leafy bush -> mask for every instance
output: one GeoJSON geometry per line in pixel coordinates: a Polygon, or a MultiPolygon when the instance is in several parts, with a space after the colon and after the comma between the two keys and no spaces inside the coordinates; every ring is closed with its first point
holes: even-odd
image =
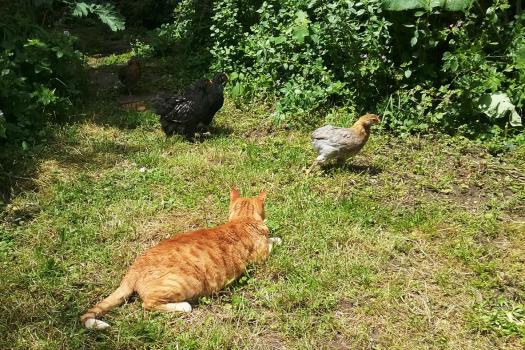
{"type": "Polygon", "coordinates": [[[159,42],[184,43],[211,49],[211,71],[225,71],[231,73],[230,96],[237,100],[270,97],[277,99],[275,118],[278,122],[315,121],[315,111],[334,105],[351,105],[359,113],[375,111],[385,116],[385,124],[395,133],[431,132],[436,130],[451,131],[462,130],[472,134],[506,135],[520,133],[520,119],[523,114],[525,87],[525,15],[517,5],[505,0],[484,1],[460,0],[441,2],[382,0],[339,0],[328,2],[317,0],[251,0],[247,1],[229,0],[214,1],[211,11],[207,2],[200,11],[194,0],[183,0],[175,11],[175,21],[162,27],[159,33],[159,42]],[[503,109],[484,103],[488,98],[492,101],[503,99],[508,108],[503,109]]]}
{"type": "Polygon", "coordinates": [[[4,117],[0,122],[0,130],[5,130],[0,137],[7,138],[29,137],[33,133],[39,133],[43,122],[60,114],[70,106],[74,97],[79,95],[82,90],[81,67],[82,61],[81,54],[73,48],[74,38],[64,33],[50,33],[35,25],[25,22],[19,17],[6,17],[0,26],[0,31],[5,39],[0,44],[0,103],[4,117]]]}
{"type": "Polygon", "coordinates": [[[356,2],[350,7],[346,1],[324,2],[270,1],[252,4],[251,8],[237,10],[237,1],[229,0],[216,5],[211,36],[216,40],[212,52],[215,59],[213,69],[237,73],[232,80],[234,96],[276,95],[278,99],[275,116],[278,121],[307,114],[336,100],[352,101],[365,107],[382,93],[382,80],[391,75],[392,62],[387,59],[390,36],[388,30],[389,23],[383,18],[375,15],[382,12],[380,2],[372,1],[367,4],[356,2]],[[257,13],[259,18],[250,17],[247,24],[244,14],[249,12],[257,13]]]}
{"type": "Polygon", "coordinates": [[[67,17],[75,18],[93,15],[113,30],[124,29],[124,23],[111,4],[98,4],[91,2],[42,0],[40,1],[23,1],[3,7],[1,12],[0,33],[3,39],[0,43],[0,140],[30,139],[36,136],[43,136],[43,124],[66,114],[73,101],[83,93],[85,82],[82,66],[83,62],[82,54],[74,48],[75,38],[67,32],[50,29],[49,25],[53,20],[62,21],[67,17]],[[45,24],[46,28],[38,23],[45,24]]]}

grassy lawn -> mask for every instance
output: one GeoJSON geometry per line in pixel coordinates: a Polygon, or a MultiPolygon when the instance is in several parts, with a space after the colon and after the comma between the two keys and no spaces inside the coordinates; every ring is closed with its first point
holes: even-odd
{"type": "MultiPolygon", "coordinates": [[[[115,101],[120,94],[111,84],[100,87],[91,104],[81,107],[75,122],[56,127],[55,134],[45,148],[31,150],[24,158],[32,167],[20,181],[30,182],[3,209],[0,231],[0,349],[285,349],[523,349],[525,337],[525,147],[497,157],[466,139],[443,137],[398,139],[376,129],[364,150],[346,168],[308,175],[303,171],[315,157],[309,143],[309,130],[274,129],[269,122],[270,110],[263,105],[251,105],[238,109],[229,100],[216,117],[214,136],[194,145],[176,137],[165,139],[155,114],[122,110],[115,101]],[[141,251],[178,232],[224,223],[227,217],[228,189],[235,183],[244,195],[253,195],[263,188],[268,191],[267,222],[273,235],[284,240],[265,264],[254,266],[237,282],[214,297],[199,299],[192,314],[184,315],[142,311],[139,299],[111,311],[104,319],[113,326],[106,331],[93,332],[82,329],[77,317],[116,288],[127,266],[141,251]]],[[[141,89],[152,92],[160,82],[147,75],[141,89]]],[[[115,72],[115,65],[103,68],[115,72]]]]}

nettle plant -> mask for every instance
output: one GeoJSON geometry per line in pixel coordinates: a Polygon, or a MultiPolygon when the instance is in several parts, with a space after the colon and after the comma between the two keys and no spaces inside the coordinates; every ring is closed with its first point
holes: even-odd
{"type": "Polygon", "coordinates": [[[391,65],[388,59],[389,23],[378,15],[382,10],[380,1],[337,1],[329,3],[322,1],[252,1],[239,7],[237,1],[216,2],[211,32],[214,40],[212,52],[215,64],[213,69],[233,72],[231,95],[235,98],[249,98],[272,95],[278,97],[274,115],[276,122],[297,121],[320,108],[342,100],[353,103],[367,104],[372,98],[384,92],[380,82],[388,73],[391,65]]]}

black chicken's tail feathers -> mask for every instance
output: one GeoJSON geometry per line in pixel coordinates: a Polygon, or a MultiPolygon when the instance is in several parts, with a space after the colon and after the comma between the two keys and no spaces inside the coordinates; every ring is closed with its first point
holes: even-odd
{"type": "Polygon", "coordinates": [[[173,96],[159,95],[152,99],[152,106],[155,113],[161,116],[165,116],[169,114],[177,105],[186,101],[185,97],[179,96],[173,96]]]}

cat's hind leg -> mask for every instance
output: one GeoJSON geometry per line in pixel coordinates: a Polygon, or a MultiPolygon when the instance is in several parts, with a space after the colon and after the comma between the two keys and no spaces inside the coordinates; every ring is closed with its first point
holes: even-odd
{"type": "Polygon", "coordinates": [[[171,312],[181,312],[188,313],[192,311],[192,309],[191,305],[187,302],[164,303],[162,304],[152,303],[148,303],[144,302],[143,307],[147,310],[151,310],[171,312]]]}
{"type": "Polygon", "coordinates": [[[187,302],[178,302],[176,303],[171,303],[161,304],[156,307],[156,310],[162,311],[175,312],[181,312],[188,313],[192,311],[192,309],[191,305],[187,302]]]}
{"type": "Polygon", "coordinates": [[[278,237],[270,237],[272,238],[268,238],[269,252],[270,254],[272,250],[274,244],[277,245],[281,245],[282,243],[282,239],[278,237]]]}

